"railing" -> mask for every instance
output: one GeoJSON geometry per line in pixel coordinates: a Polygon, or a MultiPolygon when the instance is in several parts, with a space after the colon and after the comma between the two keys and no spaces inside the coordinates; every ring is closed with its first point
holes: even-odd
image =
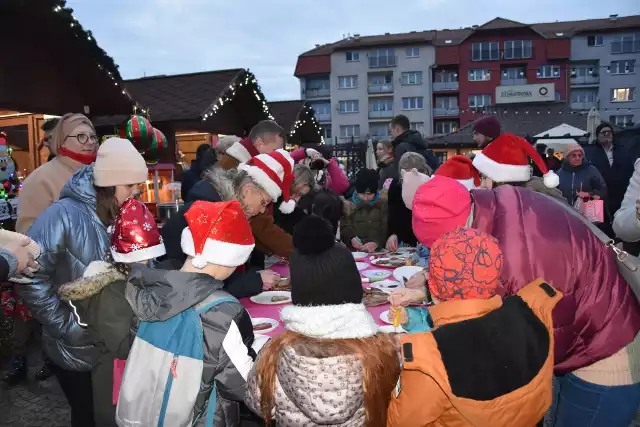
{"type": "Polygon", "coordinates": [[[456,108],[435,108],[433,109],[433,113],[434,117],[445,117],[458,116],[460,115],[460,111],[459,107],[454,107],[456,108]]]}
{"type": "Polygon", "coordinates": [[[388,83],[386,84],[369,84],[368,87],[368,93],[370,94],[385,93],[392,93],[394,90],[393,83],[388,83]]]}
{"type": "Polygon", "coordinates": [[[389,111],[385,110],[386,111],[369,111],[368,117],[372,119],[383,118],[392,118],[393,116],[393,111],[389,111]]]}
{"type": "Polygon", "coordinates": [[[457,91],[459,88],[459,82],[455,81],[457,82],[433,82],[432,85],[432,90],[435,91],[457,91]]]}
{"type": "Polygon", "coordinates": [[[395,67],[397,64],[397,56],[384,56],[380,57],[368,57],[369,64],[369,68],[382,68],[395,67]]]}
{"type": "Polygon", "coordinates": [[[319,121],[321,122],[326,121],[331,121],[331,113],[318,113],[316,112],[315,114],[315,118],[319,121]]]}
{"type": "Polygon", "coordinates": [[[504,86],[523,85],[527,85],[528,83],[527,79],[526,78],[522,78],[514,79],[502,78],[499,85],[504,86]]]}
{"type": "Polygon", "coordinates": [[[310,89],[306,89],[306,93],[305,94],[307,99],[310,98],[329,97],[330,95],[330,89],[328,88],[314,88],[310,89]]]}
{"type": "Polygon", "coordinates": [[[598,106],[596,101],[591,101],[589,102],[571,102],[571,108],[574,110],[589,110],[593,107],[594,107],[598,106]]]}
{"type": "Polygon", "coordinates": [[[577,77],[572,77],[571,80],[571,84],[574,85],[595,85],[599,84],[599,76],[581,76],[577,77]]]}

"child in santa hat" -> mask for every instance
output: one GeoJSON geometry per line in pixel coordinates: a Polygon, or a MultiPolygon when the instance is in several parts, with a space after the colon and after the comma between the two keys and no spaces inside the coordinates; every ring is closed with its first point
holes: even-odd
{"type": "Polygon", "coordinates": [[[435,174],[436,175],[444,176],[455,179],[463,185],[469,190],[480,187],[481,181],[480,173],[478,171],[473,165],[472,160],[465,156],[457,155],[450,158],[438,168],[435,174]]]}
{"type": "Polygon", "coordinates": [[[111,248],[108,261],[95,261],[89,264],[82,278],[61,286],[59,292],[61,300],[68,301],[80,325],[87,327],[90,336],[96,348],[97,354],[92,372],[94,411],[97,425],[115,425],[115,402],[113,398],[114,382],[114,360],[126,360],[137,329],[137,321],[125,296],[126,279],[131,270],[133,264],[146,264],[150,261],[165,254],[165,248],[153,216],[143,203],[131,198],[121,206],[111,234],[111,248]]]}

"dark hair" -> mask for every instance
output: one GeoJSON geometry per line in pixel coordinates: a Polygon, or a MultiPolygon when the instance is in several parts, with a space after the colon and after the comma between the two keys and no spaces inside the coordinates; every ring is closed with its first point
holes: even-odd
{"type": "Polygon", "coordinates": [[[207,170],[217,163],[218,159],[215,151],[211,149],[204,152],[200,157],[196,159],[197,168],[201,171],[201,173],[207,170]]]}
{"type": "Polygon", "coordinates": [[[213,149],[210,144],[204,143],[200,145],[199,145],[196,150],[196,159],[201,159],[204,154],[209,151],[213,151],[213,149]]]}
{"type": "Polygon", "coordinates": [[[104,225],[108,227],[113,223],[119,212],[119,207],[115,198],[115,186],[107,187],[99,187],[94,185],[96,193],[96,211],[97,215],[104,225]]]}
{"type": "Polygon", "coordinates": [[[547,145],[542,143],[537,143],[535,147],[537,152],[540,154],[544,154],[545,153],[547,149],[547,145]]]}
{"type": "Polygon", "coordinates": [[[41,128],[44,132],[51,132],[56,126],[60,120],[59,118],[56,118],[45,121],[42,125],[41,128]]]}
{"type": "Polygon", "coordinates": [[[343,202],[334,192],[328,189],[319,189],[311,192],[299,201],[299,207],[303,209],[309,215],[314,214],[322,217],[330,222],[333,229],[334,235],[337,233],[338,223],[342,216],[343,210],[343,202]]]}
{"type": "Polygon", "coordinates": [[[401,114],[394,117],[390,122],[391,126],[398,126],[402,128],[405,131],[409,130],[410,126],[410,121],[408,117],[404,115],[401,114]]]}
{"type": "Polygon", "coordinates": [[[555,149],[551,147],[549,147],[546,149],[546,153],[548,154],[552,154],[551,155],[555,154],[555,149]]]}
{"type": "Polygon", "coordinates": [[[251,130],[249,134],[249,138],[254,144],[257,139],[263,139],[269,136],[279,136],[285,139],[286,137],[284,129],[276,122],[272,120],[264,120],[257,123],[251,130]]]}
{"type": "Polygon", "coordinates": [[[614,132],[614,130],[612,125],[610,123],[602,121],[597,127],[596,130],[596,136],[598,136],[601,132],[603,129],[608,128],[611,130],[613,136],[614,132]]]}

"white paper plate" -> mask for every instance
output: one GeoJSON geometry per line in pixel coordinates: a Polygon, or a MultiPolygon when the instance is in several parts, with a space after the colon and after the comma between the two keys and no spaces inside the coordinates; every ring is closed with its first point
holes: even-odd
{"type": "Polygon", "coordinates": [[[271,324],[271,327],[266,329],[262,329],[258,331],[254,330],[254,334],[265,334],[271,332],[277,328],[279,324],[279,322],[274,319],[268,318],[252,318],[252,324],[255,325],[262,323],[267,323],[271,324]]]}
{"type": "Polygon", "coordinates": [[[362,271],[368,268],[369,266],[369,264],[365,262],[356,262],[356,265],[358,269],[358,271],[362,271]]]}
{"type": "Polygon", "coordinates": [[[252,347],[256,353],[260,353],[259,352],[270,339],[270,337],[265,335],[259,334],[254,334],[254,341],[252,345],[252,347]]]}
{"type": "Polygon", "coordinates": [[[391,272],[387,270],[373,269],[369,270],[366,270],[361,273],[364,277],[371,279],[381,279],[379,280],[385,279],[391,276],[391,272]]]}
{"type": "Polygon", "coordinates": [[[385,310],[387,311],[382,312],[379,317],[382,321],[390,325],[393,325],[393,322],[389,320],[388,316],[389,314],[389,310],[385,310]]]}
{"type": "Polygon", "coordinates": [[[359,261],[365,259],[369,256],[369,254],[364,252],[352,252],[352,255],[356,261],[359,261]]]}
{"type": "Polygon", "coordinates": [[[396,327],[398,328],[394,328],[393,325],[385,325],[383,326],[379,326],[379,332],[386,333],[406,333],[406,331],[400,326],[396,327]]]}
{"type": "Polygon", "coordinates": [[[404,283],[403,278],[409,279],[418,272],[422,271],[423,269],[422,267],[414,266],[405,266],[397,268],[393,272],[393,276],[398,282],[404,283]]]}
{"type": "Polygon", "coordinates": [[[390,293],[395,290],[404,287],[404,284],[394,280],[386,279],[380,281],[368,283],[369,288],[370,287],[379,289],[386,293],[390,293]]]}
{"type": "Polygon", "coordinates": [[[257,304],[268,305],[277,305],[282,304],[291,303],[291,292],[287,291],[267,291],[251,297],[250,298],[251,301],[257,304]],[[280,301],[274,302],[271,299],[274,297],[287,297],[287,300],[280,301]]]}
{"type": "Polygon", "coordinates": [[[417,248],[413,247],[400,247],[402,248],[397,248],[399,249],[395,252],[404,253],[413,253],[417,251],[417,248]]]}

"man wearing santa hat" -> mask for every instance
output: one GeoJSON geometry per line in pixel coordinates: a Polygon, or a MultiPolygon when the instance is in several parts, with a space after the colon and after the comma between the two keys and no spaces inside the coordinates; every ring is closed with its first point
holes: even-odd
{"type": "Polygon", "coordinates": [[[445,176],[457,180],[469,190],[479,187],[481,183],[480,175],[477,169],[473,165],[472,161],[467,156],[457,155],[450,158],[444,163],[441,166],[435,173],[435,175],[445,176]]]}

